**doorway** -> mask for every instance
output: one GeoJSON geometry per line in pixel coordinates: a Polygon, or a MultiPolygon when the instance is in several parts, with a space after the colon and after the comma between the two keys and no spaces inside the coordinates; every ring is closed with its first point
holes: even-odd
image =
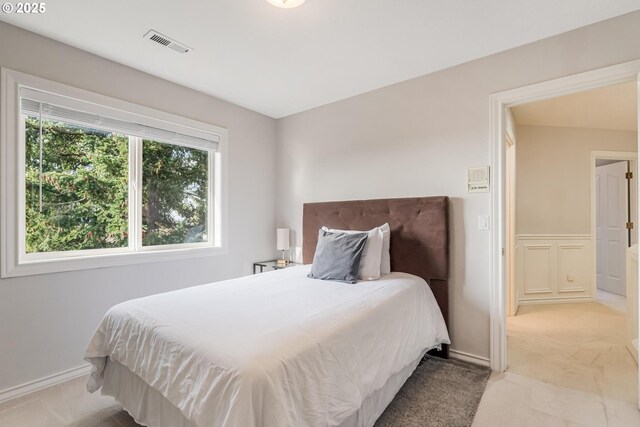
{"type": "MultiPolygon", "coordinates": [[[[507,367],[506,317],[509,313],[512,293],[508,285],[510,273],[508,255],[509,230],[508,185],[505,181],[507,174],[508,157],[507,138],[504,130],[507,120],[507,108],[522,105],[526,103],[625,82],[637,82],[640,60],[635,62],[612,67],[533,86],[505,92],[492,96],[493,129],[494,140],[493,151],[494,165],[493,220],[494,229],[493,238],[493,267],[491,323],[491,362],[494,370],[505,371],[507,367]],[[504,257],[500,254],[502,247],[504,251],[504,257]]],[[[529,287],[529,297],[538,293],[536,304],[541,302],[552,303],[543,299],[553,299],[561,293],[566,295],[584,289],[584,299],[595,298],[596,283],[595,244],[590,245],[592,233],[587,220],[586,229],[581,224],[580,232],[572,232],[574,239],[582,238],[582,242],[562,241],[563,236],[558,237],[555,248],[548,243],[533,239],[528,245],[533,258],[542,260],[556,257],[561,248],[564,254],[559,262],[547,270],[531,269],[537,277],[548,282],[529,287]],[[588,286],[593,288],[593,293],[589,294],[589,289],[579,284],[584,280],[589,281],[588,286]],[[549,298],[543,296],[549,293],[551,289],[559,293],[549,298]],[[568,274],[562,268],[571,270],[568,274]]],[[[573,198],[569,195],[564,199],[560,198],[546,208],[551,210],[573,198]]],[[[633,149],[637,151],[638,141],[636,136],[633,149]]],[[[520,180],[518,180],[518,198],[520,198],[520,180]]],[[[637,206],[632,202],[629,206],[637,210],[637,206]]],[[[581,161],[577,159],[567,165],[581,161]]],[[[558,305],[549,304],[549,307],[557,307],[558,305]]],[[[588,160],[581,164],[588,165],[588,160]]],[[[588,204],[584,210],[589,211],[588,204]]],[[[554,232],[549,234],[563,234],[554,232]]],[[[516,145],[520,151],[517,140],[516,145]]],[[[569,216],[569,222],[573,219],[569,216]]]]}
{"type": "Polygon", "coordinates": [[[506,130],[506,259],[510,280],[515,270],[515,286],[508,286],[509,292],[515,291],[515,312],[507,320],[508,372],[559,386],[582,391],[629,403],[637,401],[636,380],[637,367],[633,356],[627,349],[626,255],[632,238],[630,201],[636,199],[631,194],[631,183],[637,157],[636,90],[634,83],[625,83],[516,106],[507,111],[512,116],[506,130]],[[607,116],[614,105],[618,108],[616,116],[607,116]],[[514,146],[517,150],[514,162],[512,152],[514,146]]]}
{"type": "Polygon", "coordinates": [[[626,256],[627,249],[637,242],[637,204],[636,200],[637,162],[637,155],[625,152],[592,152],[592,198],[594,199],[591,212],[593,241],[595,249],[596,283],[596,293],[608,292],[615,300],[615,296],[626,298],[627,291],[626,276],[626,256]]]}

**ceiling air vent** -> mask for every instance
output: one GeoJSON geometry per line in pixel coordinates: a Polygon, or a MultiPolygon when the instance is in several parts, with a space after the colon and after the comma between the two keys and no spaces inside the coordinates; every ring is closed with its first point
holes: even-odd
{"type": "Polygon", "coordinates": [[[144,35],[144,38],[148,39],[163,46],[168,47],[178,52],[183,53],[187,53],[192,49],[152,29],[144,35]]]}

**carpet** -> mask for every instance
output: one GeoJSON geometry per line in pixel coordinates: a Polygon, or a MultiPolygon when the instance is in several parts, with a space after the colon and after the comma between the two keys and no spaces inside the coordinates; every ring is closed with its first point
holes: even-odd
{"type": "Polygon", "coordinates": [[[416,369],[378,420],[374,427],[467,427],[471,425],[491,372],[490,368],[453,359],[448,360],[431,357],[426,357],[416,369]]]}

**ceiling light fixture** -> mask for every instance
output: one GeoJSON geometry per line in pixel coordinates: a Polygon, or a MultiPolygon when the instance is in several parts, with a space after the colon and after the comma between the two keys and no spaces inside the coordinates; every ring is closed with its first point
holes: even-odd
{"type": "Polygon", "coordinates": [[[293,8],[298,6],[305,2],[305,0],[266,0],[270,3],[278,7],[283,8],[293,8]]]}

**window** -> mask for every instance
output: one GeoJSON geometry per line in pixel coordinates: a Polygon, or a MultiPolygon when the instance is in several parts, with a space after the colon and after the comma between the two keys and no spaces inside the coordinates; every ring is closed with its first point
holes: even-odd
{"type": "Polygon", "coordinates": [[[128,187],[128,138],[123,135],[95,130],[56,120],[50,120],[31,115],[27,112],[24,116],[26,161],[25,166],[25,219],[26,223],[25,244],[26,254],[128,247],[128,187]]]}
{"type": "Polygon", "coordinates": [[[4,152],[2,168],[5,181],[2,190],[2,273],[3,277],[211,254],[224,249],[223,206],[224,129],[160,112],[3,69],[2,76],[3,107],[8,106],[8,120],[2,130],[4,152]]]}
{"type": "Polygon", "coordinates": [[[151,140],[142,140],[142,246],[149,246],[174,244],[208,242],[209,238],[208,225],[208,172],[209,160],[207,151],[163,143],[151,140]]]}

